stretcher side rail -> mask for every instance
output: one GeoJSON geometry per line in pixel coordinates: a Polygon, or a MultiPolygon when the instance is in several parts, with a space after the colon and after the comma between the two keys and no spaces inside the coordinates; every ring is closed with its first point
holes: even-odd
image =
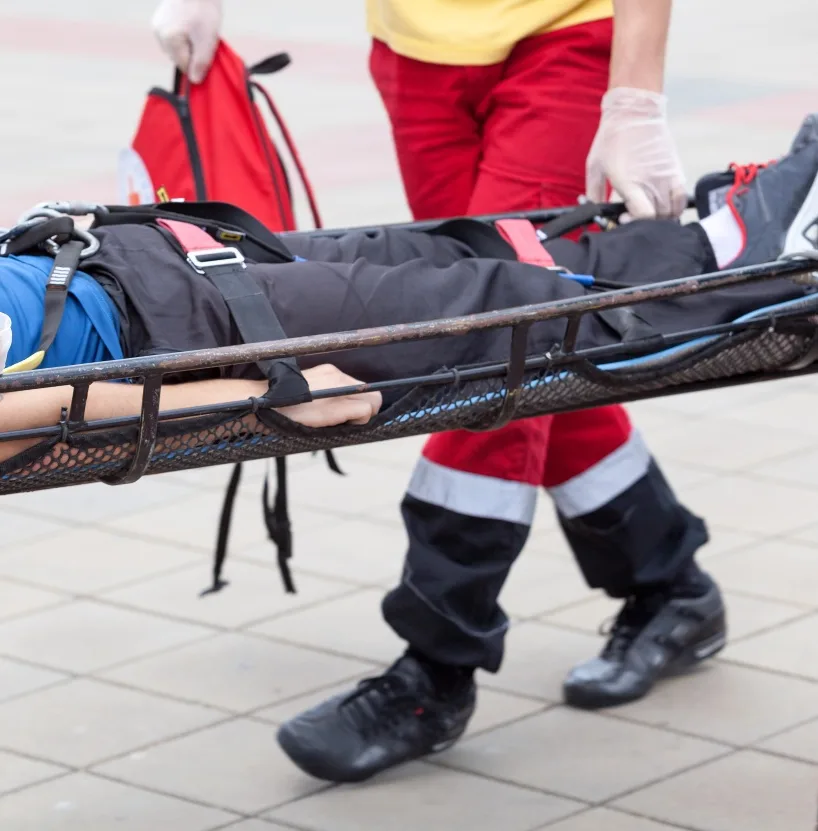
{"type": "Polygon", "coordinates": [[[704,337],[710,342],[657,368],[633,366],[613,373],[599,368],[605,361],[637,357],[657,348],[656,341],[574,350],[573,339],[583,314],[806,273],[815,269],[814,263],[792,260],[462,317],[277,341],[26,372],[0,377],[0,393],[70,384],[74,390],[71,407],[57,426],[0,434],[0,441],[24,438],[40,439],[37,445],[0,465],[0,494],[100,481],[123,485],[144,475],[326,449],[452,429],[492,429],[511,419],[584,408],[730,382],[739,378],[746,382],[780,376],[783,369],[807,373],[818,367],[812,360],[816,342],[818,299],[756,319],[675,333],[662,339],[662,348],[704,337]],[[277,357],[329,356],[336,351],[452,336],[497,328],[512,328],[510,359],[490,365],[464,367],[420,378],[402,378],[319,393],[316,398],[374,389],[404,391],[401,398],[367,425],[307,429],[272,411],[254,412],[250,401],[158,414],[162,378],[189,370],[213,369],[277,357]],[[91,422],[83,420],[88,387],[93,381],[136,379],[144,384],[140,416],[91,422]],[[533,323],[557,319],[566,321],[565,337],[544,355],[526,356],[527,330],[533,323]]]}

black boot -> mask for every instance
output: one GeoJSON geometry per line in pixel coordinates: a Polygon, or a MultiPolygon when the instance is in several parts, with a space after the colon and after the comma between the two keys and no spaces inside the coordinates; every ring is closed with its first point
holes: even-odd
{"type": "Polygon", "coordinates": [[[300,769],[314,777],[334,782],[359,782],[394,766],[449,747],[461,737],[476,706],[476,689],[471,671],[437,665],[407,653],[381,676],[363,681],[352,692],[334,697],[283,724],[278,731],[278,741],[285,753],[300,769]]]}
{"type": "Polygon", "coordinates": [[[615,620],[609,639],[600,656],[574,668],[563,683],[564,701],[577,708],[595,709],[613,706],[640,699],[648,693],[658,679],[689,667],[714,655],[722,649],[726,642],[725,610],[719,589],[707,575],[693,567],[678,583],[664,590],[632,596],[626,602],[615,620]]]}

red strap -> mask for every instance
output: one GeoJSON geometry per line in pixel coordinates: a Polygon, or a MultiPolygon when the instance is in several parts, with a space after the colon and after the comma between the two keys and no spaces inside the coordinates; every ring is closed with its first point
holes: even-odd
{"type": "Polygon", "coordinates": [[[555,262],[543,246],[532,223],[524,219],[507,219],[494,222],[495,227],[501,235],[513,248],[519,261],[547,268],[555,266],[555,262]]]}
{"type": "Polygon", "coordinates": [[[158,219],[157,224],[163,226],[173,234],[187,254],[205,250],[225,247],[196,225],[175,220],[158,219]]]}

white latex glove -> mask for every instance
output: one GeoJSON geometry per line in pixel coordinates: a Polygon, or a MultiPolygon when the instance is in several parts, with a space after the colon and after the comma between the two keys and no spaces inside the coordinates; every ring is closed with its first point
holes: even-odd
{"type": "Polygon", "coordinates": [[[601,121],[589,154],[586,167],[586,190],[590,201],[604,202],[606,198],[606,179],[625,202],[630,218],[679,217],[685,208],[687,199],[684,173],[666,117],[666,97],[646,90],[619,87],[611,90],[603,97],[601,121]]]}
{"type": "Polygon", "coordinates": [[[217,48],[222,21],[222,0],[162,0],[153,16],[151,24],[162,48],[180,70],[187,74],[192,83],[199,83],[204,80],[217,48]]]}

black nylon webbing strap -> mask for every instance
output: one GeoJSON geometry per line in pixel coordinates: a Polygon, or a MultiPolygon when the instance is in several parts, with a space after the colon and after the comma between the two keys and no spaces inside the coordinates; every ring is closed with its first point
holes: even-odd
{"type": "Polygon", "coordinates": [[[72,240],[62,246],[55,257],[46,286],[44,316],[38,351],[46,352],[54,341],[64,313],[69,287],[78,267],[84,242],[72,240]]]}
{"type": "MultiPolygon", "coordinates": [[[[283,339],[287,337],[266,295],[243,267],[239,265],[213,265],[206,268],[204,273],[222,294],[243,343],[247,344],[283,339]]],[[[309,387],[293,358],[280,359],[260,361],[258,365],[270,383],[268,393],[263,396],[264,403],[274,407],[307,402],[311,400],[309,387]]]]}
{"type": "Polygon", "coordinates": [[[14,255],[30,253],[50,238],[70,236],[74,228],[74,223],[72,218],[68,216],[51,217],[43,222],[39,222],[24,230],[18,236],[14,236],[0,246],[0,255],[14,255]]]}

